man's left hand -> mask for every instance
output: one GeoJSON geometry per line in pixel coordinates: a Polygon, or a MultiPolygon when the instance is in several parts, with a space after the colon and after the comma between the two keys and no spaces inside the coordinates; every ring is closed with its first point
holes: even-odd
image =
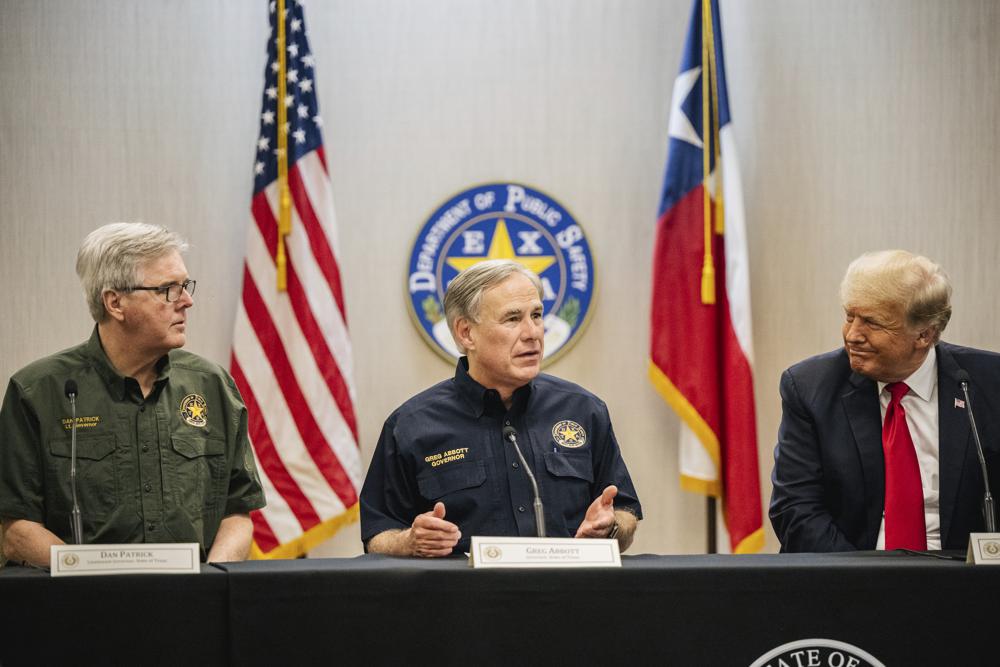
{"type": "Polygon", "coordinates": [[[606,538],[615,523],[615,513],[613,501],[617,493],[617,486],[611,485],[606,487],[600,496],[596,498],[588,508],[583,521],[575,534],[575,538],[606,538]]]}

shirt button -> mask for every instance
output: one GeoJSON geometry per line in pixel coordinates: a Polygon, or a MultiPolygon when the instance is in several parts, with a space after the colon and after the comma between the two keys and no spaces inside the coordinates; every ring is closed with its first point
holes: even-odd
{"type": "Polygon", "coordinates": [[[144,488],[146,492],[150,492],[152,487],[151,486],[149,483],[145,484],[144,488]]]}
{"type": "Polygon", "coordinates": [[[144,406],[140,406],[139,410],[140,412],[144,412],[145,410],[145,406],[143,405],[144,406]]]}
{"type": "Polygon", "coordinates": [[[515,469],[519,468],[519,463],[515,461],[515,462],[512,463],[512,467],[515,469]]]}
{"type": "Polygon", "coordinates": [[[156,524],[152,523],[150,523],[147,525],[147,529],[152,532],[156,530],[156,524]]]}
{"type": "Polygon", "coordinates": [[[506,426],[510,426],[510,422],[509,420],[505,420],[505,424],[506,426]]]}
{"type": "Polygon", "coordinates": [[[518,511],[522,513],[525,512],[525,507],[523,506],[518,506],[518,511]]]}
{"type": "Polygon", "coordinates": [[[144,453],[148,452],[149,448],[147,444],[143,444],[141,448],[142,452],[144,453]]]}

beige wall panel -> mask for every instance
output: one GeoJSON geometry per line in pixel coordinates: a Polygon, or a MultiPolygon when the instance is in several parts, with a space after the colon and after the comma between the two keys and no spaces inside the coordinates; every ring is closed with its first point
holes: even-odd
{"type": "MultiPolygon", "coordinates": [[[[703,500],[677,488],[677,421],[645,381],[651,246],[665,153],[668,104],[688,21],[688,1],[337,1],[306,5],[340,228],[341,259],[354,346],[363,460],[369,460],[384,417],[408,396],[452,372],[423,342],[408,319],[403,283],[408,250],[423,219],[445,198],[475,183],[516,179],[546,191],[571,209],[590,236],[597,266],[596,313],[580,341],[548,370],[586,386],[606,399],[646,511],[635,552],[693,553],[703,549],[703,500]]],[[[989,0],[852,2],[722,1],[731,99],[745,188],[751,267],[762,488],[766,504],[773,442],[780,414],[776,388],[780,370],[796,360],[838,345],[840,314],[835,290],[846,263],[863,250],[899,246],[928,254],[949,269],[955,284],[955,315],[946,339],[1000,349],[994,293],[1000,255],[1000,182],[995,157],[1000,149],[1000,5],[989,0]]],[[[90,328],[73,270],[76,247],[87,231],[108,220],[139,219],[166,224],[184,233],[194,245],[187,262],[200,287],[188,337],[191,349],[227,365],[241,272],[267,30],[264,2],[5,2],[0,5],[0,275],[8,300],[8,317],[0,319],[0,378],[46,353],[83,340],[90,328]]],[[[356,525],[319,550],[330,555],[358,553],[356,525]]],[[[768,528],[768,550],[778,546],[768,528]]]]}

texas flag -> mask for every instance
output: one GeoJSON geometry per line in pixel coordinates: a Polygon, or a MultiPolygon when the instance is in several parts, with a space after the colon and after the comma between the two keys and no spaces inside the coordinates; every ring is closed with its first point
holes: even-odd
{"type": "Polygon", "coordinates": [[[680,467],[682,489],[720,497],[731,549],[735,554],[761,550],[763,539],[752,374],[752,336],[747,249],[741,190],[727,94],[721,25],[717,0],[695,0],[679,74],[674,83],[669,130],[669,152],[657,226],[652,284],[650,378],[657,390],[682,419],[680,467]]]}

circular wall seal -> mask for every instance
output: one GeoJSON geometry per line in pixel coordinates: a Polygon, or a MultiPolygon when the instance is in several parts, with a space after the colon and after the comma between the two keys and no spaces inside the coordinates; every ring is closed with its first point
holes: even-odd
{"type": "Polygon", "coordinates": [[[867,652],[853,645],[835,640],[820,638],[800,640],[784,644],[771,650],[753,662],[750,667],[765,667],[769,665],[788,664],[819,664],[825,667],[886,667],[882,662],[867,652]]]}
{"type": "Polygon", "coordinates": [[[444,315],[443,300],[447,285],[463,270],[486,259],[513,259],[537,274],[542,282],[545,332],[543,365],[550,363],[574,343],[587,323],[593,301],[595,270],[589,244],[581,226],[558,201],[537,190],[521,184],[504,182],[477,186],[454,195],[435,210],[423,225],[414,242],[408,267],[407,290],[411,316],[426,343],[451,362],[460,356],[444,315]]]}

